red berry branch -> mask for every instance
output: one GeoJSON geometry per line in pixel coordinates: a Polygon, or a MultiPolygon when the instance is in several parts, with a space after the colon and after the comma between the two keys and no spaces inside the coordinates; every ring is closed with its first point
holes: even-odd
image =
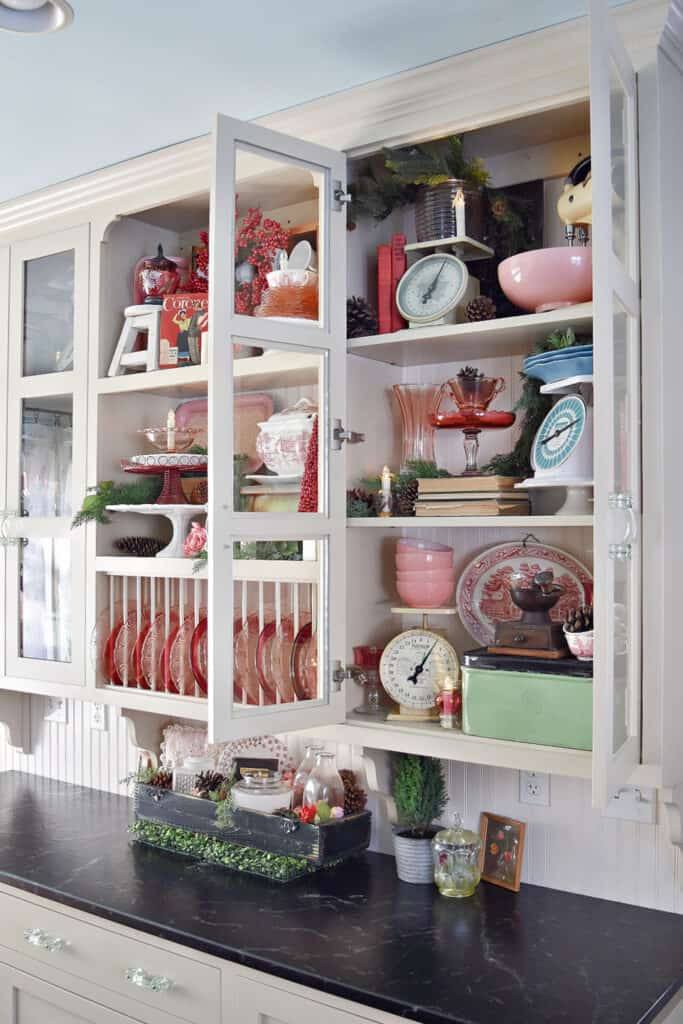
{"type": "Polygon", "coordinates": [[[256,208],[249,208],[237,230],[235,242],[235,254],[236,264],[246,261],[255,268],[256,274],[252,281],[239,283],[236,290],[235,312],[250,315],[260,303],[263,292],[267,289],[267,274],[272,270],[274,257],[278,249],[287,249],[289,241],[289,233],[277,222],[269,218],[263,219],[262,211],[256,208]]]}

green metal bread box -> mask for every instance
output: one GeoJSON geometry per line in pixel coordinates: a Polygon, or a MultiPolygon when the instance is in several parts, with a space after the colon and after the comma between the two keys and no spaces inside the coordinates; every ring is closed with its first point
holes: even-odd
{"type": "Polygon", "coordinates": [[[486,648],[464,654],[462,669],[463,703],[463,733],[476,736],[575,749],[590,750],[592,746],[592,663],[569,658],[554,660],[488,654],[486,648]]]}

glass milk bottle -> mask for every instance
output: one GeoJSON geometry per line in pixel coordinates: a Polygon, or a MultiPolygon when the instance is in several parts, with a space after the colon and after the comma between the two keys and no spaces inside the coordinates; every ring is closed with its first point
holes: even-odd
{"type": "Polygon", "coordinates": [[[309,777],[315,766],[318,753],[323,750],[323,744],[310,743],[305,746],[305,755],[296,772],[293,783],[292,802],[292,807],[302,806],[304,793],[304,788],[309,777]]]}

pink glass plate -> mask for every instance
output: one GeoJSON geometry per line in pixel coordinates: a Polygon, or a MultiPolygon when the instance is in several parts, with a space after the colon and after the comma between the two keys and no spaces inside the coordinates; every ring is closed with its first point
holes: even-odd
{"type": "MultiPolygon", "coordinates": [[[[257,664],[257,651],[261,629],[259,623],[259,616],[258,612],[252,612],[247,618],[241,629],[235,634],[234,645],[234,655],[235,679],[239,686],[246,692],[249,703],[260,703],[259,693],[261,689],[264,699],[263,704],[273,704],[276,700],[276,692],[267,679],[261,681],[257,664]]],[[[274,620],[274,611],[270,606],[263,610],[263,621],[264,627],[274,620]]]]}
{"type": "MultiPolygon", "coordinates": [[[[260,393],[234,395],[234,452],[247,455],[249,459],[244,468],[244,473],[255,473],[263,464],[256,451],[256,440],[259,433],[258,423],[269,419],[274,410],[274,403],[269,395],[260,393]]],[[[194,399],[180,404],[176,409],[176,428],[191,429],[195,434],[195,444],[207,448],[207,429],[208,403],[207,399],[194,399]]]]}
{"type": "MultiPolygon", "coordinates": [[[[185,616],[182,623],[178,629],[170,649],[169,668],[171,679],[178,693],[187,696],[195,696],[197,686],[191,663],[191,650],[192,638],[196,627],[194,611],[185,616]]],[[[206,618],[206,608],[201,608],[198,614],[198,621],[206,618]]]]}
{"type": "Polygon", "coordinates": [[[290,658],[290,678],[296,694],[299,700],[314,699],[317,695],[317,637],[311,628],[313,623],[309,622],[302,626],[293,641],[290,658]]]}
{"type": "Polygon", "coordinates": [[[549,614],[554,621],[562,621],[568,608],[592,602],[592,576],[589,570],[570,554],[554,547],[534,543],[510,542],[496,545],[486,550],[472,560],[462,573],[457,586],[456,601],[461,621],[471,635],[479,644],[486,645],[493,642],[496,622],[518,621],[522,613],[512,601],[509,591],[513,573],[520,573],[531,582],[537,573],[548,569],[553,571],[555,582],[563,586],[566,592],[549,614]]]}
{"type": "Polygon", "coordinates": [[[164,691],[166,682],[166,668],[164,654],[169,637],[174,637],[179,625],[179,617],[176,609],[171,609],[168,618],[168,632],[166,626],[166,611],[159,611],[151,623],[143,644],[140,658],[142,674],[149,690],[164,691]]]}
{"type": "Polygon", "coordinates": [[[136,652],[138,648],[138,639],[140,635],[145,634],[150,624],[149,612],[147,608],[141,609],[140,622],[138,627],[137,611],[134,609],[131,616],[129,604],[129,614],[126,622],[122,622],[114,647],[114,663],[118,677],[123,683],[127,672],[128,686],[138,687],[141,679],[144,687],[144,678],[139,671],[139,664],[136,664],[136,652]]]}
{"type": "Polygon", "coordinates": [[[265,691],[276,689],[283,704],[293,702],[296,696],[290,673],[291,656],[294,637],[293,620],[289,617],[283,617],[277,626],[274,620],[265,626],[259,638],[257,653],[257,668],[260,682],[265,691]]]}

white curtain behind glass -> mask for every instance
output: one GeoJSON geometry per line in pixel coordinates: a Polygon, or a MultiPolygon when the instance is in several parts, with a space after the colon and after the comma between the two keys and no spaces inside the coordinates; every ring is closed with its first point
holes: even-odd
{"type": "MultiPolygon", "coordinates": [[[[21,655],[26,658],[64,662],[71,661],[70,582],[70,545],[68,539],[36,538],[24,545],[21,554],[21,600],[20,645],[21,655]]],[[[25,407],[23,417],[22,446],[22,514],[32,517],[70,517],[72,513],[71,488],[72,454],[72,413],[25,407]]]]}

